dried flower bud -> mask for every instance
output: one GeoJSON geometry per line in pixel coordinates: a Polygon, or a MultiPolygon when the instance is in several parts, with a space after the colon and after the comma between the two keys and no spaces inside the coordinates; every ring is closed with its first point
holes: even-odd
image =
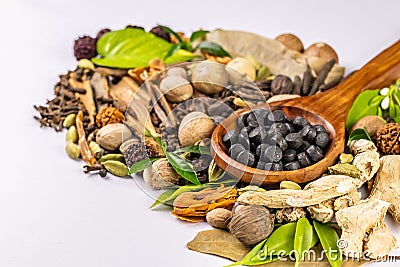
{"type": "Polygon", "coordinates": [[[154,27],[150,30],[150,33],[154,34],[154,35],[167,41],[167,42],[171,42],[171,38],[169,34],[162,28],[163,27],[159,25],[154,27]]]}
{"type": "Polygon", "coordinates": [[[83,36],[75,40],[74,45],[74,56],[75,56],[77,60],[84,59],[89,59],[94,57],[97,55],[96,44],[96,39],[89,36],[83,36]]]}

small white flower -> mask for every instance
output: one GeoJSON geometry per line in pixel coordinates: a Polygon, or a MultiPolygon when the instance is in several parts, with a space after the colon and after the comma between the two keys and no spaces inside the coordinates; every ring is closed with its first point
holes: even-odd
{"type": "Polygon", "coordinates": [[[382,101],[381,103],[381,107],[383,110],[387,110],[389,107],[389,96],[386,96],[382,101]]]}
{"type": "Polygon", "coordinates": [[[386,87],[380,90],[380,95],[386,96],[389,92],[389,88],[386,87]]]}

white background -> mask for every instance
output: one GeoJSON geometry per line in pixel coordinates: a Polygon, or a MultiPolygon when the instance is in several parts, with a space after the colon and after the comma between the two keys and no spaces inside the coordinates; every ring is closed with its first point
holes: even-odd
{"type": "MultiPolygon", "coordinates": [[[[83,266],[87,267],[178,266],[222,266],[228,264],[228,260],[189,251],[185,244],[192,239],[198,231],[210,228],[207,224],[194,224],[182,223],[165,211],[148,209],[153,200],[140,190],[133,180],[116,178],[102,179],[97,176],[89,176],[82,173],[83,163],[70,160],[64,152],[64,134],[57,134],[51,129],[40,129],[32,117],[35,113],[31,105],[44,103],[45,99],[52,97],[52,91],[58,75],[74,68],[75,62],[72,51],[73,39],[84,34],[94,35],[101,27],[122,28],[127,24],[143,25],[148,29],[158,23],[169,25],[174,29],[189,32],[199,28],[210,29],[217,28],[247,30],[273,38],[282,32],[292,32],[297,34],[307,46],[316,41],[326,41],[338,51],[340,62],[349,71],[357,69],[382,50],[400,37],[400,2],[396,0],[390,1],[251,1],[145,1],[121,0],[99,1],[70,0],[66,1],[38,0],[13,1],[0,0],[0,76],[1,108],[0,146],[0,267],[50,267],[83,266]]],[[[387,218],[398,236],[400,227],[387,218]]],[[[382,263],[375,266],[397,266],[382,263]]]]}

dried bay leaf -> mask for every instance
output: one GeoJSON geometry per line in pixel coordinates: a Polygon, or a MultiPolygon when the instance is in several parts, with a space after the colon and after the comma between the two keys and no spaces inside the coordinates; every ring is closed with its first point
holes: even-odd
{"type": "Polygon", "coordinates": [[[203,231],[198,233],[194,239],[187,244],[187,247],[192,250],[203,253],[215,255],[230,259],[234,261],[238,261],[244,257],[248,253],[250,249],[242,244],[234,235],[226,231],[217,229],[203,231]]]}

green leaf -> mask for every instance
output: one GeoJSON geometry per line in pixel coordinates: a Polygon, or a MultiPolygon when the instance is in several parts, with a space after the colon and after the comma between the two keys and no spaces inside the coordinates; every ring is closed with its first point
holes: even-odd
{"type": "Polygon", "coordinates": [[[170,28],[166,26],[160,25],[164,31],[168,33],[173,35],[179,42],[180,43],[184,42],[183,41],[179,35],[179,34],[175,32],[175,31],[170,28]]]}
{"type": "Polygon", "coordinates": [[[372,107],[379,106],[384,98],[385,98],[385,96],[379,95],[376,96],[369,101],[368,105],[372,107]]]}
{"type": "Polygon", "coordinates": [[[213,55],[220,56],[226,56],[231,57],[229,53],[224,50],[220,45],[213,42],[204,41],[199,44],[198,44],[194,50],[200,49],[201,50],[213,55]]]}
{"type": "Polygon", "coordinates": [[[269,252],[267,254],[274,252],[273,254],[276,255],[280,251],[285,251],[287,256],[291,251],[295,250],[294,249],[294,243],[297,223],[295,222],[291,222],[293,223],[288,223],[279,227],[271,234],[266,243],[265,246],[264,250],[269,252]]]}
{"type": "Polygon", "coordinates": [[[307,218],[301,218],[297,221],[296,230],[294,241],[294,246],[295,256],[296,260],[295,267],[299,266],[300,262],[304,260],[304,254],[312,247],[313,239],[313,228],[309,222],[307,218]]]}
{"type": "Polygon", "coordinates": [[[182,157],[172,152],[169,152],[165,151],[166,153],[165,152],[166,157],[175,171],[185,179],[190,182],[197,185],[201,184],[198,179],[197,176],[196,172],[194,171],[192,166],[182,157]]]}
{"type": "Polygon", "coordinates": [[[205,154],[209,155],[210,153],[210,148],[207,146],[194,145],[192,146],[187,146],[179,149],[173,152],[176,153],[182,153],[186,152],[200,154],[205,154]]]}
{"type": "Polygon", "coordinates": [[[350,129],[354,124],[356,122],[360,119],[366,116],[371,115],[377,115],[378,111],[378,106],[370,106],[369,104],[371,100],[375,97],[379,95],[379,89],[377,90],[369,90],[365,91],[358,96],[354,102],[347,116],[346,124],[346,128],[349,132],[350,129]]]}
{"type": "MultiPolygon", "coordinates": [[[[157,200],[150,206],[150,210],[151,209],[160,204],[166,203],[168,202],[164,201],[169,198],[176,190],[177,189],[169,189],[159,196],[157,200]]],[[[167,205],[169,204],[165,204],[167,205]]]]}
{"type": "Polygon", "coordinates": [[[209,34],[209,31],[203,30],[200,30],[196,31],[192,33],[190,38],[190,42],[193,42],[200,38],[203,38],[208,32],[209,34]]]}
{"type": "Polygon", "coordinates": [[[137,162],[130,167],[129,170],[129,175],[131,175],[138,172],[142,171],[148,167],[155,161],[158,159],[156,158],[147,158],[137,162]]]}
{"type": "Polygon", "coordinates": [[[319,222],[314,220],[313,223],[315,229],[321,242],[322,246],[326,253],[327,254],[325,254],[332,267],[340,267],[342,262],[341,253],[337,245],[337,241],[339,240],[339,237],[336,231],[330,226],[326,224],[323,224],[319,222]]]}
{"type": "MultiPolygon", "coordinates": [[[[126,28],[127,29],[109,32],[102,36],[97,43],[97,51],[100,57],[92,58],[93,62],[98,65],[116,68],[131,68],[148,66],[150,60],[157,58],[163,59],[171,49],[173,45],[162,39],[140,29],[126,28]]],[[[171,63],[187,61],[197,57],[193,53],[183,50],[179,50],[168,58],[165,63],[171,63]]]]}
{"type": "Polygon", "coordinates": [[[370,136],[365,128],[357,128],[351,133],[349,137],[348,142],[347,144],[349,145],[351,141],[355,140],[364,139],[371,141],[372,140],[370,136]]]}
{"type": "Polygon", "coordinates": [[[181,43],[177,43],[179,44],[174,44],[167,53],[163,60],[165,61],[167,59],[176,53],[181,49],[181,43]]]}

